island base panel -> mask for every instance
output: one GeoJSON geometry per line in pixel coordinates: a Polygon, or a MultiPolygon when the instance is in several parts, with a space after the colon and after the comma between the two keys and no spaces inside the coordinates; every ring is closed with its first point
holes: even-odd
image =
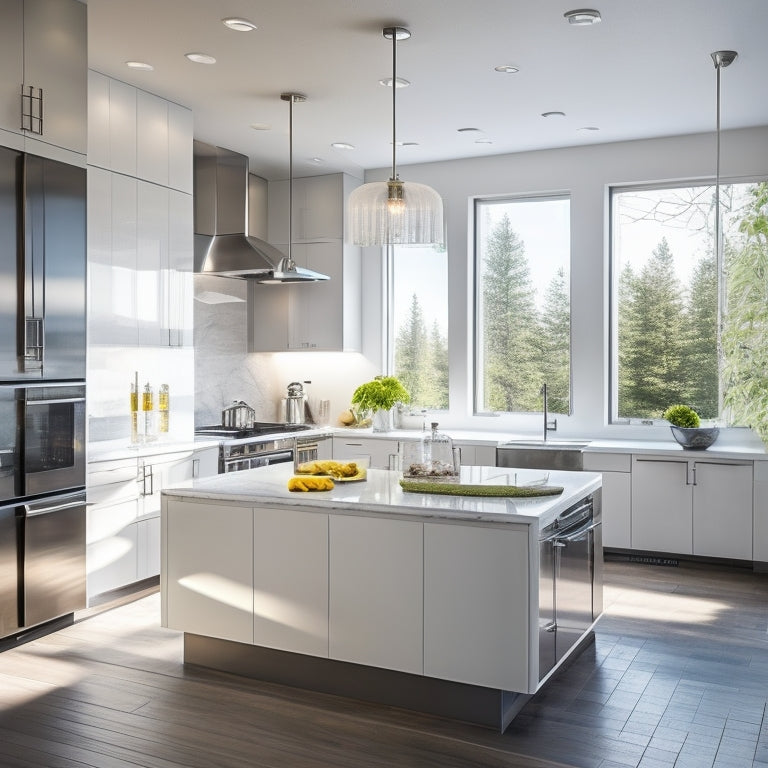
{"type": "Polygon", "coordinates": [[[311,656],[186,633],[184,637],[184,663],[213,669],[273,683],[382,704],[449,718],[504,731],[532,695],[500,690],[329,659],[311,656]]]}

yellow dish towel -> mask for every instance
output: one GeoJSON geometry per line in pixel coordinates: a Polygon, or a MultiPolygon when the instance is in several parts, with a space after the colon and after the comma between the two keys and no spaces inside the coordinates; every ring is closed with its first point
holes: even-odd
{"type": "Polygon", "coordinates": [[[288,482],[288,491],[325,491],[334,489],[334,481],[329,477],[305,476],[292,476],[288,482]]]}
{"type": "Polygon", "coordinates": [[[303,474],[320,474],[329,475],[339,478],[352,477],[358,474],[358,468],[355,462],[344,463],[331,460],[318,460],[299,465],[297,469],[298,473],[303,474]]]}

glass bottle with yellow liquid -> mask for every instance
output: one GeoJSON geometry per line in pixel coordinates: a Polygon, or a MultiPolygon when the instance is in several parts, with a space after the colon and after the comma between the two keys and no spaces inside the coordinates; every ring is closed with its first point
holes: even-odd
{"type": "Polygon", "coordinates": [[[131,383],[130,388],[130,404],[131,426],[131,443],[136,445],[139,441],[138,428],[138,404],[139,400],[138,385],[135,383],[131,383]]]}
{"type": "Polygon", "coordinates": [[[158,430],[161,435],[169,433],[169,386],[166,384],[162,384],[159,390],[158,399],[159,425],[158,430]]]}
{"type": "Polygon", "coordinates": [[[142,407],[144,426],[144,441],[150,441],[156,439],[156,434],[154,420],[154,393],[151,386],[148,382],[144,388],[142,395],[142,407]]]}

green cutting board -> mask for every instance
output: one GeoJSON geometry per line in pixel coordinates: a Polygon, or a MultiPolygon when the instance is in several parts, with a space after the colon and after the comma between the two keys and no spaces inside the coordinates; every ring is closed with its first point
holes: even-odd
{"type": "Polygon", "coordinates": [[[400,484],[404,491],[409,492],[464,496],[529,498],[558,495],[564,491],[563,487],[551,486],[525,486],[493,485],[443,483],[437,482],[400,480],[400,484]]]}

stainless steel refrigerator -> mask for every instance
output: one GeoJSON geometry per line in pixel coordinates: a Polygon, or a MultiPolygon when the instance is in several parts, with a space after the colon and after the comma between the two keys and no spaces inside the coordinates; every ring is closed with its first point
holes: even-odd
{"type": "Polygon", "coordinates": [[[0,638],[23,635],[30,628],[71,613],[85,605],[85,372],[86,338],[86,173],[82,168],[0,147],[0,638]]]}

